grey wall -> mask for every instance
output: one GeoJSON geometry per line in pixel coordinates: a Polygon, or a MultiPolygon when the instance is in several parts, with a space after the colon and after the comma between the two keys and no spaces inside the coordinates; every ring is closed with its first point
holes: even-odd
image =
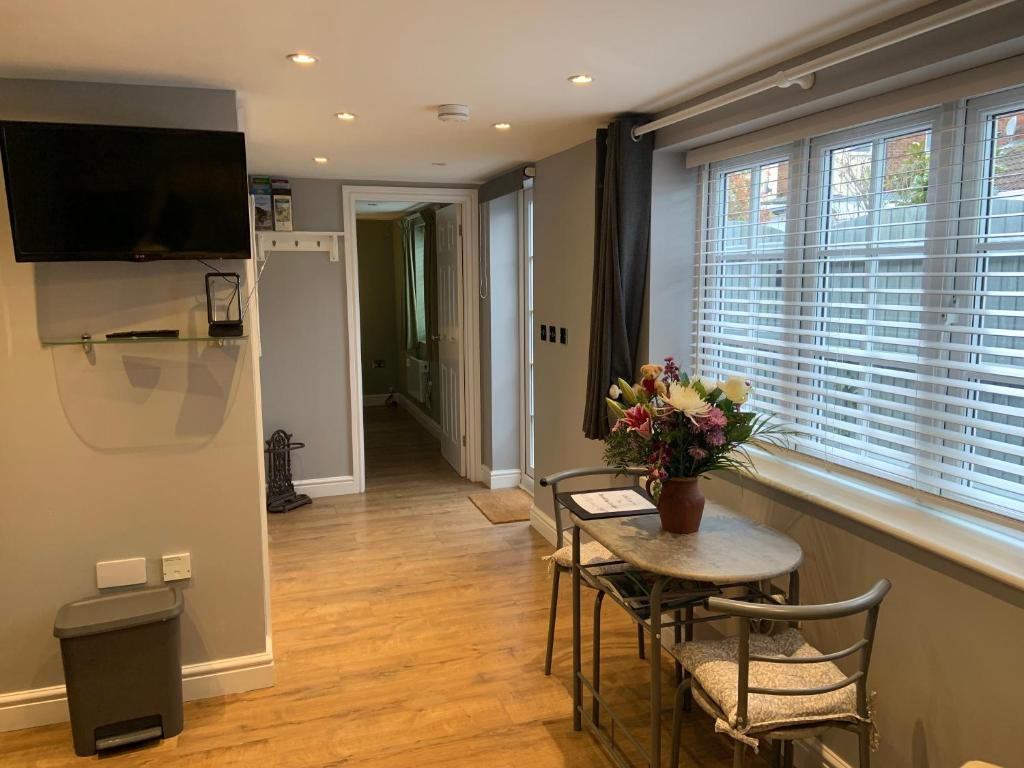
{"type": "Polygon", "coordinates": [[[285,429],[306,446],[293,454],[293,479],[300,480],[352,475],[347,327],[345,275],[343,261],[330,262],[326,253],[272,253],[260,282],[261,359],[263,426],[266,437],[277,429],[285,429]]]}
{"type": "Polygon", "coordinates": [[[483,437],[483,463],[493,470],[520,469],[520,424],[522,405],[520,382],[522,335],[519,314],[519,216],[518,193],[511,193],[493,200],[481,206],[482,234],[488,281],[487,297],[480,301],[481,331],[481,370],[483,437]]]}
{"type": "Polygon", "coordinates": [[[656,152],[653,159],[651,230],[651,259],[648,277],[647,311],[644,318],[646,339],[642,340],[640,348],[647,350],[647,360],[660,363],[669,354],[681,364],[689,367],[692,359],[692,343],[691,322],[693,306],[694,255],[698,237],[696,233],[698,170],[685,168],[682,153],[656,152]],[[649,318],[658,318],[657,324],[652,328],[649,318]]]}
{"type": "MultiPolygon", "coordinates": [[[[601,464],[602,442],[584,439],[582,425],[587,371],[594,233],[595,143],[590,141],[538,162],[534,186],[534,291],[536,323],[568,327],[568,346],[536,340],[535,363],[536,421],[536,476],[541,477],[562,469],[601,464]]],[[[550,507],[550,498],[539,488],[537,504],[546,510],[550,507]]]]}
{"type": "MultiPolygon", "coordinates": [[[[721,477],[702,481],[707,497],[719,500],[794,537],[804,548],[806,560],[801,570],[803,601],[828,601],[859,594],[880,577],[889,577],[895,585],[882,611],[872,669],[871,688],[877,692],[876,717],[882,740],[876,763],[891,768],[946,768],[976,757],[1004,765],[1024,765],[1024,750],[1019,739],[1019,692],[1024,683],[1020,651],[1024,614],[1017,602],[1004,601],[1007,592],[987,589],[983,583],[962,577],[935,558],[818,510],[798,510],[771,501],[766,494],[740,489],[721,477]]],[[[537,321],[570,325],[570,349],[537,342],[537,470],[540,476],[561,468],[601,463],[601,444],[584,439],[581,429],[593,243],[593,143],[588,143],[538,162],[535,192],[535,232],[537,321]]],[[[682,187],[695,181],[671,155],[655,156],[649,349],[655,357],[685,348],[691,320],[686,307],[692,292],[689,263],[694,234],[685,230],[693,216],[694,191],[682,187]]],[[[834,651],[849,644],[850,623],[829,627],[807,626],[811,640],[834,651]]],[[[856,764],[856,747],[847,733],[829,735],[825,742],[851,764],[856,764]]],[[[543,511],[550,509],[550,496],[540,491],[536,502],[543,511]]]]}
{"type": "Polygon", "coordinates": [[[359,220],[357,224],[358,244],[362,378],[364,395],[386,394],[399,387],[398,373],[399,365],[405,366],[399,355],[399,337],[396,319],[397,310],[396,279],[392,238],[393,222],[377,220],[359,220]],[[384,362],[384,368],[374,368],[373,363],[378,360],[384,362]]]}
{"type": "MultiPolygon", "coordinates": [[[[262,351],[261,360],[263,424],[266,437],[281,427],[307,446],[293,454],[293,478],[298,480],[350,476],[352,472],[346,290],[344,261],[331,262],[325,253],[285,253],[272,253],[261,278],[259,292],[262,351]]],[[[341,184],[335,181],[291,178],[294,228],[303,231],[342,231],[341,184]]]]}
{"type": "MultiPolygon", "coordinates": [[[[141,556],[147,558],[150,584],[161,582],[160,556],[188,550],[192,557],[193,578],[184,585],[183,662],[189,664],[264,652],[266,636],[263,518],[259,497],[260,436],[258,432],[251,351],[247,342],[216,349],[195,342],[96,347],[89,357],[79,347],[43,348],[40,338],[143,327],[173,327],[205,333],[204,269],[195,262],[136,264],[115,263],[15,264],[4,191],[0,182],[0,338],[0,487],[4,488],[0,514],[0,604],[3,614],[0,636],[0,693],[60,685],[63,681],[58,642],[52,636],[53,615],[62,603],[96,594],[96,561],[141,556]]],[[[175,88],[0,80],[0,118],[235,130],[235,93],[175,88]]]]}

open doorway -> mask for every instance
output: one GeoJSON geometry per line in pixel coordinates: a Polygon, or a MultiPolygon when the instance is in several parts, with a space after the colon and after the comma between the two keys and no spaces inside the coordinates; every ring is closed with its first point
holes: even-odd
{"type": "Polygon", "coordinates": [[[346,187],[343,192],[346,260],[349,275],[350,309],[350,336],[353,347],[353,428],[358,432],[359,454],[353,464],[361,490],[365,488],[368,470],[371,481],[378,475],[367,462],[396,451],[423,458],[440,455],[455,473],[475,480],[479,465],[479,425],[477,341],[476,240],[476,203],[474,190],[346,187]]]}

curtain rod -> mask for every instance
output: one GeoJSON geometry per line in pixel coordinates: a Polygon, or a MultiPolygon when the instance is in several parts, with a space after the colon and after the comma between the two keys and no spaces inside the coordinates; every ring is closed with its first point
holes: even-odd
{"type": "Polygon", "coordinates": [[[770,90],[798,85],[804,90],[810,89],[814,84],[816,72],[898,43],[1010,3],[1016,0],[970,0],[964,3],[861,41],[756,81],[722,95],[633,128],[632,133],[634,141],[646,134],[770,90]]]}

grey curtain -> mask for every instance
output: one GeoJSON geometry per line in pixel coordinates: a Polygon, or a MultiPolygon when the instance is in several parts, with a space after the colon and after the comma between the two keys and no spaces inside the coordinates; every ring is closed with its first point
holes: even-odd
{"type": "Polygon", "coordinates": [[[415,250],[415,229],[413,217],[402,218],[400,223],[401,231],[403,259],[403,284],[404,300],[402,304],[403,312],[404,349],[409,350],[418,350],[418,330],[416,312],[416,286],[417,282],[415,250]]]}
{"type": "Polygon", "coordinates": [[[589,439],[604,439],[609,429],[605,399],[609,386],[619,377],[632,380],[638,364],[638,350],[649,261],[653,133],[646,134],[637,142],[632,138],[631,128],[648,120],[640,115],[617,119],[597,133],[595,224],[595,247],[588,373],[583,431],[589,439]]]}

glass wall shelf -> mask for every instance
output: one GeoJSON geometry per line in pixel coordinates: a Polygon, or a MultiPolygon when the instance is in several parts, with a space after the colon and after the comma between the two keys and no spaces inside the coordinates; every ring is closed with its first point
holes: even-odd
{"type": "Polygon", "coordinates": [[[47,347],[64,346],[116,345],[135,344],[160,343],[203,342],[211,342],[218,345],[222,345],[227,342],[238,342],[248,340],[247,334],[240,336],[217,337],[205,336],[151,337],[126,337],[114,338],[81,336],[76,338],[69,338],[45,339],[41,340],[42,345],[47,347]]]}

